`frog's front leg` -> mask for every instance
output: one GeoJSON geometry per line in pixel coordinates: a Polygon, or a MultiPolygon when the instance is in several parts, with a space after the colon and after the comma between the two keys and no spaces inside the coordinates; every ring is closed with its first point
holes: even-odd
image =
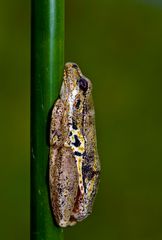
{"type": "Polygon", "coordinates": [[[62,145],[62,139],[63,141],[62,134],[62,122],[64,111],[64,104],[62,100],[60,99],[59,98],[56,102],[52,111],[51,123],[50,128],[50,146],[54,146],[55,145],[59,146],[62,145]]]}

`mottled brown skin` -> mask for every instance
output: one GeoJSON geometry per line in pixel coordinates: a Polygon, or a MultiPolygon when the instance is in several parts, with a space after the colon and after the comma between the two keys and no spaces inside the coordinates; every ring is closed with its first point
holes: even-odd
{"type": "Polygon", "coordinates": [[[55,104],[52,113],[50,135],[50,164],[49,177],[51,202],[56,221],[60,227],[71,226],[87,217],[91,213],[94,200],[98,187],[100,171],[100,165],[97,151],[94,109],[92,97],[92,85],[89,79],[83,76],[78,66],[73,63],[68,63],[65,65],[64,78],[60,94],[60,97],[55,104]]]}

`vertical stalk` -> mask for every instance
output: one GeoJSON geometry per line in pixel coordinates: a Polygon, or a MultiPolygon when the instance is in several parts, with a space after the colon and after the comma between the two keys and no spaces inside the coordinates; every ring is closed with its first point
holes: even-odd
{"type": "Polygon", "coordinates": [[[63,239],[63,234],[61,229],[55,225],[50,207],[48,184],[48,167],[49,127],[50,111],[54,102],[58,95],[63,74],[64,60],[64,0],[32,0],[32,16],[31,61],[31,240],[58,240],[63,239]]]}

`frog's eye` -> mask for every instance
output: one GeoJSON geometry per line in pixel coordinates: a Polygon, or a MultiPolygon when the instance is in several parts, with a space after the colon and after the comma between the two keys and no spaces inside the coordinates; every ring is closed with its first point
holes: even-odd
{"type": "Polygon", "coordinates": [[[87,80],[86,80],[82,78],[80,78],[79,81],[79,88],[85,92],[86,92],[88,88],[88,84],[87,80]]]}
{"type": "Polygon", "coordinates": [[[76,69],[78,69],[77,63],[76,65],[74,62],[73,67],[76,69]]]}

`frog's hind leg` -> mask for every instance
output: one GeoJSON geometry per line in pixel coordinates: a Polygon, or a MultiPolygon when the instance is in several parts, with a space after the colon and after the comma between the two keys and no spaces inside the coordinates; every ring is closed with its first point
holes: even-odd
{"type": "Polygon", "coordinates": [[[77,194],[78,184],[78,178],[77,169],[74,156],[70,147],[64,147],[65,138],[68,133],[67,128],[67,124],[65,124],[64,114],[65,110],[63,101],[59,98],[56,102],[52,111],[51,123],[50,128],[50,144],[49,167],[49,180],[51,203],[56,222],[62,227],[68,226],[69,221],[73,207],[74,207],[75,199],[77,194]]]}
{"type": "Polygon", "coordinates": [[[72,211],[73,210],[76,199],[78,188],[78,178],[77,169],[74,157],[73,156],[71,148],[63,147],[65,148],[60,149],[60,152],[58,153],[57,158],[55,162],[55,165],[51,173],[52,173],[52,181],[51,183],[53,191],[51,191],[51,197],[53,210],[55,217],[56,221],[60,227],[65,227],[70,225],[70,219],[72,211]]]}

